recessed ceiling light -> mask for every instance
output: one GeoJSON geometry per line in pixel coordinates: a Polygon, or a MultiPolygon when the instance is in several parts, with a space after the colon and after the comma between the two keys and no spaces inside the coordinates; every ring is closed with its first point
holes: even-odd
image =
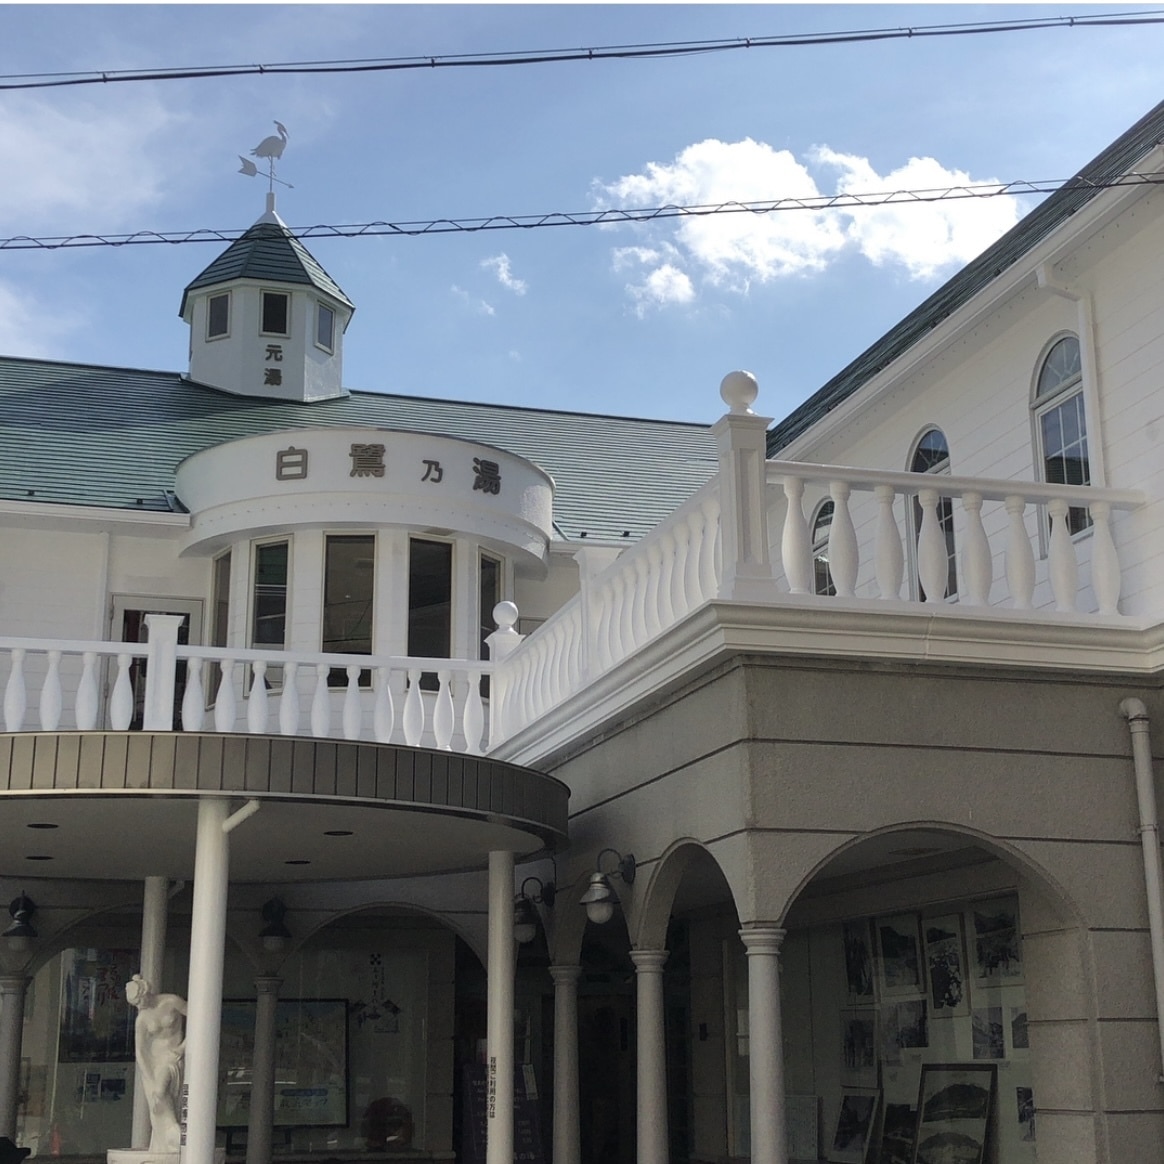
{"type": "Polygon", "coordinates": [[[57,824],[48,822],[34,822],[28,823],[26,827],[32,829],[47,830],[56,829],[59,827],[57,824]]]}
{"type": "Polygon", "coordinates": [[[307,865],[311,863],[309,859],[290,859],[285,861],[285,864],[292,865],[307,865]]]}
{"type": "Polygon", "coordinates": [[[49,861],[53,860],[53,857],[48,855],[28,855],[25,859],[32,861],[49,861]]]}
{"type": "Polygon", "coordinates": [[[326,830],[324,834],[326,836],[338,837],[354,835],[353,830],[336,829],[334,830],[326,830]]]}

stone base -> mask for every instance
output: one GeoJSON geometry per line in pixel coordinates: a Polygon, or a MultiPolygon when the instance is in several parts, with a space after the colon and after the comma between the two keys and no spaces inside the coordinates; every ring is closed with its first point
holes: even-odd
{"type": "MultiPolygon", "coordinates": [[[[107,1164],[179,1164],[180,1152],[155,1152],[148,1149],[108,1149],[106,1155],[107,1164]]],[[[214,1164],[225,1164],[225,1148],[216,1148],[214,1152],[214,1164]]]]}

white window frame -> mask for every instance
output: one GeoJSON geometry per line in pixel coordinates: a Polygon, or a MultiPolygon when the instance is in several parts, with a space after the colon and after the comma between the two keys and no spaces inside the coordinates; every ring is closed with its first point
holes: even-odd
{"type": "MultiPolygon", "coordinates": [[[[1088,484],[1093,482],[1091,450],[1093,437],[1086,390],[1082,344],[1078,335],[1071,330],[1062,330],[1052,336],[1043,347],[1035,364],[1031,386],[1030,409],[1035,476],[1041,482],[1048,483],[1046,455],[1043,432],[1043,418],[1077,399],[1082,417],[1082,436],[1087,449],[1086,465],[1088,484]],[[1079,370],[1074,376],[1040,396],[1039,384],[1048,361],[1058,345],[1069,338],[1075,341],[1079,359],[1079,370]]],[[[1093,526],[1089,513],[1080,507],[1072,507],[1069,517],[1069,526],[1080,522],[1079,527],[1070,531],[1073,539],[1089,536],[1093,526]]],[[[1043,504],[1040,508],[1040,530],[1041,552],[1045,557],[1049,543],[1050,519],[1043,504]]]]}
{"type": "Polygon", "coordinates": [[[230,290],[221,292],[206,296],[206,316],[205,337],[207,342],[216,342],[230,337],[232,317],[232,298],[230,290]],[[224,331],[212,335],[210,331],[211,313],[211,303],[219,299],[225,299],[227,304],[226,313],[226,327],[224,331]]]}
{"type": "Polygon", "coordinates": [[[293,539],[289,534],[251,541],[248,581],[248,605],[246,615],[247,639],[248,649],[261,650],[286,650],[289,631],[288,621],[292,608],[291,596],[293,575],[293,539]],[[283,644],[273,644],[256,642],[256,616],[255,605],[257,586],[257,560],[262,547],[285,544],[287,548],[287,580],[285,586],[284,632],[283,644]]]}
{"type": "Polygon", "coordinates": [[[292,294],[284,290],[272,289],[260,289],[259,298],[259,313],[260,335],[282,338],[289,338],[291,334],[292,300],[292,294]],[[266,295],[278,295],[284,297],[287,303],[286,322],[286,330],[282,332],[268,331],[263,328],[265,312],[264,304],[266,295]]]}
{"type": "Polygon", "coordinates": [[[321,301],[316,301],[314,341],[316,347],[330,354],[334,354],[336,329],[338,322],[337,312],[328,304],[321,301]],[[323,343],[320,338],[320,318],[325,311],[331,314],[331,333],[332,341],[330,345],[323,343]]]}

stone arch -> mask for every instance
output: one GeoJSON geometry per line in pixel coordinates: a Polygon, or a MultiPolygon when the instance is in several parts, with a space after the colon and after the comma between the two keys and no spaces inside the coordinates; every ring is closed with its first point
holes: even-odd
{"type": "Polygon", "coordinates": [[[661,949],[665,943],[667,928],[679,888],[684,876],[695,864],[710,861],[723,879],[733,906],[739,916],[738,903],[728,873],[712,850],[704,842],[689,837],[676,840],[660,855],[638,900],[632,917],[628,918],[632,944],[634,948],[661,949]]]}

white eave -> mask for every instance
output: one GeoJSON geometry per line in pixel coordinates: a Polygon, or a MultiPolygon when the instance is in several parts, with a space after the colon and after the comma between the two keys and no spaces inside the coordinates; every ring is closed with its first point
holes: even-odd
{"type": "Polygon", "coordinates": [[[0,500],[0,522],[10,527],[35,528],[64,532],[79,532],[83,533],[106,532],[132,536],[165,537],[178,534],[190,528],[189,514],[145,510],[139,511],[120,508],[73,505],[32,501],[0,500]]]}

